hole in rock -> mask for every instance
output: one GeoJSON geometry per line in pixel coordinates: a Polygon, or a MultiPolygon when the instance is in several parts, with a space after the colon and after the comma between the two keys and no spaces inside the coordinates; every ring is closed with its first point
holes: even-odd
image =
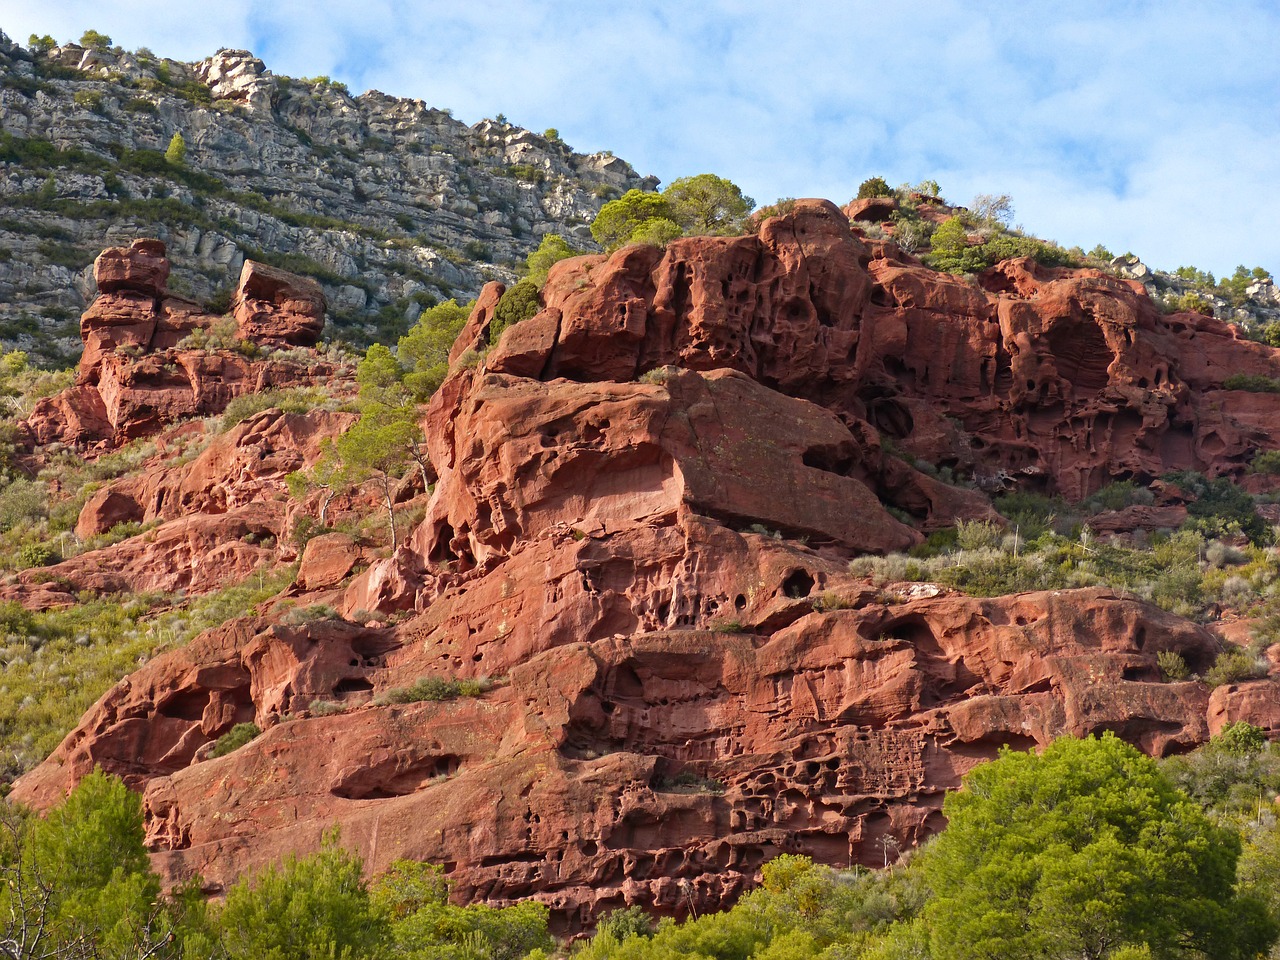
{"type": "Polygon", "coordinates": [[[745,609],[747,605],[747,600],[745,595],[739,594],[735,599],[734,604],[735,608],[740,611],[745,609]]]}
{"type": "Polygon", "coordinates": [[[1059,322],[1049,333],[1047,339],[1059,375],[1071,383],[1077,395],[1097,393],[1106,387],[1109,379],[1107,371],[1113,357],[1100,326],[1090,318],[1074,321],[1059,322]]]}
{"type": "Polygon", "coordinates": [[[461,757],[447,754],[416,758],[408,762],[400,758],[353,772],[333,787],[330,793],[340,798],[353,800],[384,799],[412,794],[428,785],[435,779],[454,775],[461,769],[461,757]]]}
{"type": "Polygon", "coordinates": [[[785,596],[792,599],[800,599],[809,596],[815,585],[815,579],[807,570],[800,568],[790,573],[783,582],[781,588],[785,596]]]}
{"type": "Polygon", "coordinates": [[[164,717],[189,721],[200,721],[210,699],[209,691],[200,689],[178,693],[162,703],[157,711],[164,717]]]}
{"type": "Polygon", "coordinates": [[[371,693],[373,689],[373,683],[362,677],[354,677],[341,679],[333,688],[333,695],[339,698],[362,693],[371,693]]]}
{"type": "Polygon", "coordinates": [[[871,401],[868,405],[868,419],[879,431],[895,439],[903,439],[914,431],[914,419],[906,406],[898,400],[891,398],[882,398],[871,401]]]}

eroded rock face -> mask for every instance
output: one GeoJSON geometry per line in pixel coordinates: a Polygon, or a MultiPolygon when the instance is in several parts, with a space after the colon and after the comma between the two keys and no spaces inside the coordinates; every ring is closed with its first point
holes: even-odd
{"type": "Polygon", "coordinates": [[[1224,391],[1223,381],[1233,373],[1280,375],[1280,361],[1271,347],[1239,339],[1233,327],[1196,314],[1160,315],[1139,283],[1115,279],[1096,270],[1050,270],[1027,260],[1006,261],[972,282],[927,270],[889,244],[866,244],[850,230],[847,218],[826,201],[798,201],[794,213],[766,221],[757,237],[684,239],[671,244],[664,255],[650,247],[629,247],[608,258],[580,258],[557,264],[544,292],[545,310],[504,334],[489,357],[487,370],[543,379],[630,380],[669,363],[696,370],[732,368],[773,389],[817,402],[847,419],[862,419],[911,455],[970,474],[988,489],[1021,483],[1078,500],[1118,475],[1150,480],[1174,468],[1241,475],[1257,446],[1270,444],[1268,422],[1280,409],[1276,395],[1224,391]]]}
{"type": "Polygon", "coordinates": [[[245,262],[233,301],[233,312],[238,325],[238,335],[254,343],[272,347],[289,346],[314,346],[319,340],[325,317],[325,299],[319,283],[251,260],[245,262]]]}
{"type": "MultiPolygon", "coordinates": [[[[1143,604],[1089,590],[978,601],[949,595],[889,605],[833,565],[768,537],[722,534],[742,541],[710,576],[753,592],[725,600],[742,625],[738,632],[707,631],[705,614],[691,608],[691,627],[619,634],[625,607],[636,621],[666,585],[612,576],[592,556],[623,554],[602,536],[563,544],[574,556],[564,580],[595,576],[596,589],[559,597],[499,569],[397,631],[322,623],[303,629],[239,622],[157,660],[109,693],[51,762],[18,784],[18,797],[47,803],[96,764],[145,788],[150,836],[160,866],[172,880],[195,871],[216,885],[312,843],[334,822],[375,872],[402,855],[451,864],[461,897],[502,901],[533,894],[556,907],[561,924],[575,926],[595,911],[637,901],[678,912],[681,886],[689,883],[699,910],[726,905],[751,883],[761,862],[781,851],[803,852],[828,862],[876,864],[882,836],[910,843],[940,828],[943,793],[1001,745],[1035,746],[1059,734],[1115,730],[1157,754],[1184,749],[1207,738],[1207,693],[1200,684],[1161,684],[1155,654],[1169,648],[1202,667],[1213,659],[1216,641],[1205,632],[1143,604]],[[511,679],[482,698],[392,707],[371,706],[371,695],[425,674],[476,675],[493,671],[511,679]],[[251,719],[268,729],[261,739],[222,760],[197,762],[202,748],[235,723],[251,719]],[[486,626],[470,637],[442,622],[452,599],[492,611],[486,626]],[[503,633],[503,622],[531,623],[541,613],[552,635],[503,633]],[[305,718],[317,698],[346,704],[343,716],[305,718]],[[835,590],[849,608],[815,611],[816,597],[835,590]],[[606,601],[611,580],[632,592],[606,601]]],[[[523,549],[511,562],[527,573],[561,551],[550,534],[523,549]]]]}
{"type": "MultiPolygon", "coordinates": [[[[907,846],[942,828],[941,800],[966,771],[1000,749],[1111,730],[1158,756],[1190,749],[1235,718],[1277,729],[1275,680],[1209,691],[1200,683],[1163,683],[1156,654],[1175,650],[1195,672],[1209,668],[1221,642],[1199,626],[1101,589],[971,599],[931,584],[874,586],[847,573],[850,556],[910,548],[930,529],[994,515],[980,490],[944,483],[907,460],[948,467],[991,491],[1014,483],[1078,497],[1121,475],[1146,479],[1175,467],[1238,473],[1256,445],[1274,447],[1267,395],[1226,394],[1221,383],[1232,372],[1277,374],[1277,354],[1201,317],[1158,315],[1138,285],[1090,271],[1048,271],[1024,260],[1004,263],[973,282],[932,272],[886,243],[866,243],[831,203],[799,200],[793,213],[764,222],[756,236],[692,239],[565,261],[551,270],[542,310],[487,347],[501,285],[487,287],[452,351],[453,368],[422,421],[436,482],[408,544],[386,557],[335,534],[308,543],[287,599],[296,606],[328,604],[348,619],[289,625],[278,610],[225,625],[153,661],[105,695],[47,763],[15,784],[17,799],[47,806],[98,764],[143,791],[155,861],[170,881],[199,873],[216,887],[291,852],[312,850],[334,823],[375,873],[400,856],[447,863],[461,899],[500,902],[533,895],[551,904],[561,929],[576,930],[601,911],[636,902],[672,914],[725,906],[755,881],[760,863],[785,850],[841,865],[882,863],[885,840],[907,846]],[[396,706],[373,701],[424,676],[501,679],[482,697],[396,706]],[[266,733],[223,759],[206,759],[213,740],[246,719],[266,733]]],[[[346,425],[339,415],[312,415],[303,423],[275,414],[248,421],[184,468],[114,483],[96,495],[80,520],[87,533],[127,519],[165,521],[155,533],[221,529],[257,510],[273,532],[306,506],[285,501],[282,478],[346,425]]],[[[236,313],[270,303],[278,325],[242,319],[243,328],[288,344],[313,318],[306,291],[249,271],[236,313]]],[[[1103,518],[1124,536],[1185,518],[1187,498],[1166,484],[1156,502],[1103,518]]],[[[113,421],[118,350],[103,348],[94,393],[77,422],[113,421]]],[[[111,566],[132,571],[128,540],[111,566]]]]}
{"type": "MultiPolygon", "coordinates": [[[[218,333],[224,319],[208,313],[194,303],[169,294],[164,285],[170,271],[163,242],[143,238],[124,248],[107,249],[95,262],[95,276],[101,293],[81,318],[81,334],[85,344],[74,388],[38,402],[26,422],[26,433],[33,446],[61,442],[91,453],[150,434],[182,419],[220,413],[236,396],[276,388],[332,383],[342,373],[335,364],[316,357],[305,360],[246,355],[246,351],[194,346],[188,338],[195,332],[218,333]]],[[[247,260],[235,296],[237,339],[255,350],[316,345],[324,320],[324,298],[315,282],[247,260]]]]}

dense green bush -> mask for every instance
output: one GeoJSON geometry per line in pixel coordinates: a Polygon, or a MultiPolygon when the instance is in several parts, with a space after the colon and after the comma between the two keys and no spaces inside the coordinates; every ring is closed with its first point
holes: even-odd
{"type": "Polygon", "coordinates": [[[489,324],[488,335],[490,345],[496,345],[506,329],[514,324],[533,317],[541,308],[538,285],[529,279],[523,279],[505,291],[494,310],[493,317],[489,324]]]}
{"type": "Polygon", "coordinates": [[[886,197],[895,197],[895,192],[882,177],[874,176],[863,181],[858,188],[856,199],[864,199],[886,197]]]}
{"type": "Polygon", "coordinates": [[[259,736],[262,731],[254,722],[238,723],[229,731],[217,740],[211,754],[212,758],[219,758],[227,755],[244,746],[259,736]]]}
{"type": "Polygon", "coordinates": [[[399,340],[396,358],[403,373],[405,387],[417,401],[424,402],[431,397],[443,382],[449,371],[448,358],[454,343],[463,328],[474,305],[474,301],[462,305],[451,299],[424,310],[412,328],[399,340]]]}
{"type": "Polygon", "coordinates": [[[526,278],[541,287],[545,284],[550,269],[556,262],[577,256],[582,252],[575,249],[560,235],[552,233],[544,236],[538,248],[527,256],[526,263],[526,278]]]}
{"type": "Polygon", "coordinates": [[[1251,466],[1254,472],[1274,475],[1280,473],[1280,450],[1266,450],[1256,452],[1251,462],[1251,466]]]}
{"type": "Polygon", "coordinates": [[[382,704],[407,704],[427,701],[440,702],[451,700],[461,697],[472,697],[479,696],[489,689],[491,685],[487,679],[451,679],[435,676],[421,677],[408,687],[392,688],[379,695],[375,702],[382,704]]]}
{"type": "Polygon", "coordinates": [[[754,202],[729,180],[711,173],[677,179],[659,195],[634,189],[603,206],[591,227],[593,238],[610,252],[628,243],[644,243],[661,246],[685,234],[731,235],[741,233],[748,221],[748,214],[754,202]]]}
{"type": "Polygon", "coordinates": [[[1212,687],[1227,684],[1244,682],[1267,676],[1267,668],[1264,662],[1260,662],[1259,658],[1242,649],[1230,648],[1221,652],[1213,665],[1205,675],[1205,682],[1212,687]]]}
{"type": "Polygon", "coordinates": [[[1058,739],[1041,754],[1004,751],[997,760],[977,767],[965,777],[965,789],[949,794],[943,805],[949,824],[922,859],[922,869],[932,896],[921,915],[923,938],[932,956],[963,960],[996,957],[1105,957],[1121,946],[1150,949],[1152,956],[1184,956],[1190,949],[1215,957],[1252,957],[1267,949],[1277,932],[1258,899],[1237,893],[1234,882],[1242,845],[1236,831],[1216,825],[1166,777],[1154,761],[1109,734],[1097,740],[1058,739]]]}

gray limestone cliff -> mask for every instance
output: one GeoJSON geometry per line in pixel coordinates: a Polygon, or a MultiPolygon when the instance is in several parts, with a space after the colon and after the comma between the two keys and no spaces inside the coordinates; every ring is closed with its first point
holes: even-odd
{"type": "Polygon", "coordinates": [[[632,188],[653,189],[658,183],[609,153],[580,155],[559,140],[491,119],[469,126],[421,102],[372,91],[356,96],[326,78],[298,80],[275,75],[247,51],[223,50],[194,65],[115,49],[87,49],[71,44],[34,54],[0,36],[0,346],[24,348],[53,361],[73,358],[79,348],[77,317],[94,295],[91,261],[101,249],[145,235],[165,240],[175,265],[170,284],[178,293],[220,305],[247,256],[314,277],[325,287],[334,335],[358,342],[395,336],[428,304],[450,297],[471,298],[488,279],[512,280],[518,265],[547,233],[558,233],[583,250],[595,250],[588,227],[602,203],[632,188]],[[182,162],[164,159],[174,133],[186,144],[182,162]]]}

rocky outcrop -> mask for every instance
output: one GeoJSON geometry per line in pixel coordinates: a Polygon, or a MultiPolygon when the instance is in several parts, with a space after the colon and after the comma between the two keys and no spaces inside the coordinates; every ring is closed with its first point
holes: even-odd
{"type": "Polygon", "coordinates": [[[507,264],[520,263],[547,233],[559,233],[581,249],[596,249],[587,226],[608,197],[657,184],[609,153],[579,154],[557,139],[490,119],[470,126],[419,101],[370,91],[355,96],[339,84],[278,77],[247,50],[221,50],[197,64],[163,60],[118,50],[87,50],[71,43],[36,57],[0,37],[0,107],[6,134],[58,148],[75,147],[85,158],[64,164],[0,163],[0,201],[8,200],[0,244],[12,254],[0,261],[0,342],[66,363],[80,346],[69,319],[81,313],[94,296],[93,253],[119,242],[121,223],[164,240],[175,257],[174,288],[202,302],[227,294],[227,281],[251,258],[310,275],[322,283],[334,323],[349,342],[368,340],[390,320],[411,323],[425,304],[452,297],[465,302],[490,278],[515,279],[507,264]],[[183,134],[187,154],[180,170],[161,161],[173,134],[183,134]],[[43,203],[52,189],[55,208],[43,203]]]}
{"type": "MultiPolygon", "coordinates": [[[[1054,270],[1027,260],[1008,261],[980,276],[978,284],[930,271],[888,244],[863,243],[840,211],[825,201],[797,201],[794,213],[766,221],[757,237],[684,239],[671,244],[664,255],[651,247],[630,246],[609,259],[581,258],[558,264],[546,286],[544,311],[505,333],[485,364],[490,371],[543,379],[632,380],[669,363],[696,370],[735,368],[765,386],[823,405],[850,423],[868,425],[912,457],[959,472],[987,490],[1028,485],[1077,500],[1118,476],[1150,480],[1174,468],[1241,475],[1258,446],[1274,446],[1267,423],[1280,409],[1278,396],[1223,389],[1230,374],[1280,375],[1280,357],[1266,345],[1240,339],[1234,328],[1198,314],[1161,315],[1139,285],[1092,270],[1054,270]]],[[[883,482],[876,491],[893,500],[883,482]]]]}
{"type": "Polygon", "coordinates": [[[95,273],[101,292],[80,320],[84,347],[74,388],[38,402],[25,423],[29,444],[44,445],[60,442],[92,453],[156,432],[183,419],[221,413],[235,396],[297,386],[330,385],[346,376],[340,366],[315,354],[271,356],[272,348],[315,347],[324,322],[324,298],[314,282],[247,261],[234,297],[236,312],[230,337],[223,329],[228,322],[183,299],[170,295],[164,285],[170,270],[163,242],[144,238],[125,248],[109,248],[95,261],[95,273]]]}
{"type": "MultiPolygon", "coordinates": [[[[830,564],[766,537],[748,535],[723,571],[758,583],[731,631],[692,628],[629,633],[608,604],[582,605],[561,646],[529,645],[502,630],[555,605],[544,584],[509,587],[517,573],[497,570],[472,588],[499,599],[486,625],[472,634],[439,628],[441,601],[425,616],[395,631],[324,622],[302,630],[242,621],[161,658],[109,693],[51,762],[17,786],[20,799],[46,803],[97,764],[144,788],[150,836],[160,867],[172,878],[198,873],[214,886],[315,842],[334,822],[375,872],[404,856],[450,863],[460,897],[501,901],[533,895],[555,906],[562,924],[575,926],[596,911],[637,901],[670,912],[726,905],[749,885],[761,862],[781,851],[805,852],[828,862],[878,864],[882,837],[909,844],[940,828],[942,798],[964,772],[1006,744],[1025,748],[1061,734],[1115,730],[1159,754],[1184,749],[1207,737],[1207,693],[1199,684],[1161,684],[1154,654],[1167,648],[1204,667],[1217,649],[1208,633],[1144,605],[1092,590],[981,601],[947,595],[888,605],[830,564]],[[369,698],[423,675],[467,676],[491,671],[511,678],[482,698],[391,707],[373,705],[369,698]],[[200,761],[202,748],[234,724],[250,719],[268,730],[259,740],[225,759],[200,761]],[[343,715],[307,717],[310,703],[340,703],[343,715]],[[849,608],[823,611],[815,601],[833,591],[849,608]]],[[[609,548],[599,536],[566,544],[604,588],[608,573],[586,559],[609,548]]],[[[545,555],[550,536],[527,550],[545,555]]]]}
{"type": "Polygon", "coordinates": [[[314,281],[252,261],[246,261],[232,303],[238,337],[266,347],[314,346],[319,340],[325,318],[325,298],[320,285],[314,281]]]}
{"type": "MultiPolygon", "coordinates": [[[[119,774],[143,793],[155,862],[172,882],[198,873],[213,891],[288,852],[312,849],[335,822],[374,873],[401,856],[446,863],[461,899],[503,902],[532,895],[550,904],[561,930],[577,930],[601,911],[635,902],[673,914],[725,906],[755,881],[760,863],[786,850],[838,865],[873,864],[942,828],[942,799],[967,770],[1002,748],[1041,746],[1057,735],[1114,731],[1157,756],[1190,750],[1234,718],[1277,728],[1275,679],[1220,688],[1164,682],[1157,655],[1176,651],[1197,674],[1210,668],[1222,643],[1205,628],[1100,588],[975,599],[929,584],[872,583],[849,574],[849,557],[912,547],[928,530],[993,514],[985,492],[1013,485],[1079,497],[1114,477],[1150,478],[1174,467],[1237,474],[1256,446],[1275,447],[1266,400],[1223,391],[1229,373],[1280,373],[1280,356],[1206,317],[1158,314],[1139,286],[1092,271],[1047,270],[1027,261],[1005,262],[972,282],[931,272],[890,244],[867,242],[832,203],[801,200],[750,237],[697,238],[561,262],[551,271],[539,313],[496,336],[492,323],[503,287],[487,286],[452,351],[453,367],[422,420],[436,481],[408,544],[383,557],[339,533],[313,539],[302,552],[299,579],[266,615],[236,620],[152,661],[104,695],[49,761],[14,785],[16,798],[45,807],[95,765],[119,774]],[[494,681],[481,696],[406,705],[381,696],[425,677],[494,681]],[[251,720],[266,732],[231,755],[210,760],[210,744],[236,723],[251,720]]],[[[186,467],[109,485],[84,510],[86,532],[123,517],[234,523],[252,509],[283,514],[311,507],[271,499],[286,472],[342,425],[336,414],[295,422],[275,413],[244,424],[186,467]]],[[[1185,517],[1189,497],[1165,484],[1156,501],[1102,518],[1124,536],[1185,517]]]]}

